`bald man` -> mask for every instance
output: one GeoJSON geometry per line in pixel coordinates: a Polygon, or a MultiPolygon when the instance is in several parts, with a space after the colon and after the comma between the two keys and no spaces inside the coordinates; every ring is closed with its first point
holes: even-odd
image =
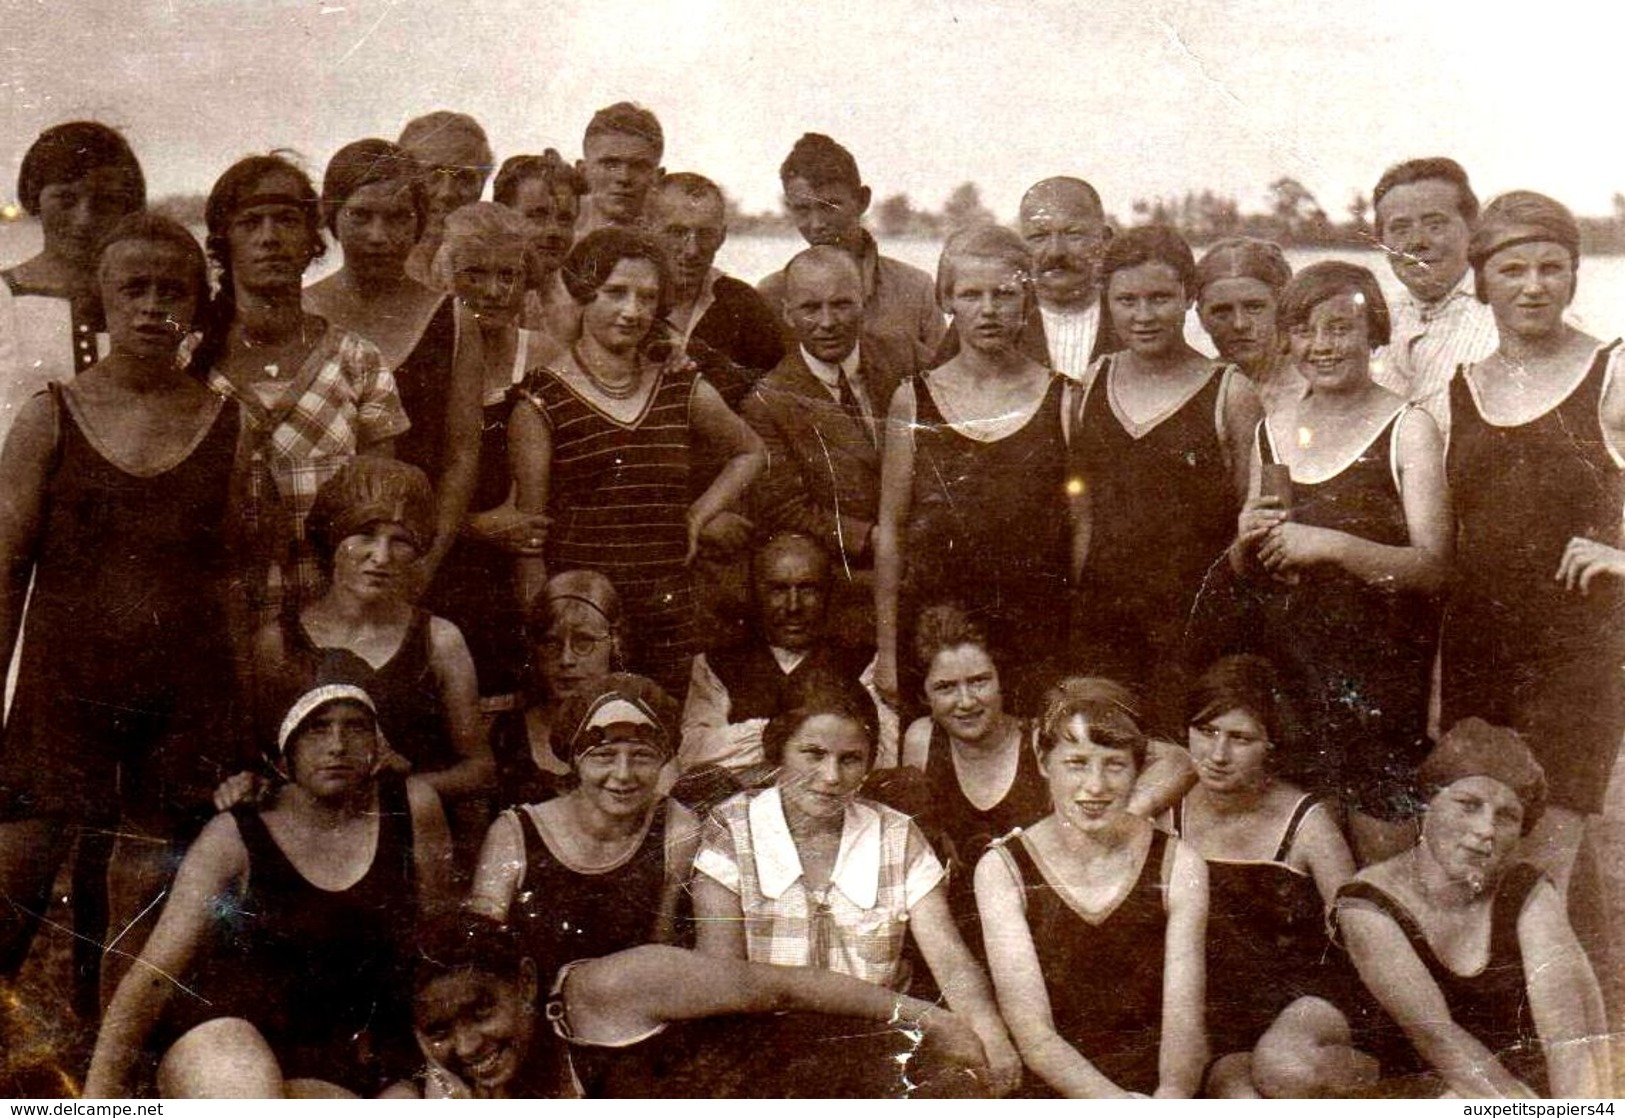
{"type": "MultiPolygon", "coordinates": [[[[1081,380],[1092,360],[1119,347],[1108,322],[1102,324],[1097,271],[1100,255],[1111,234],[1098,193],[1089,183],[1074,177],[1052,177],[1031,186],[1020,202],[1019,230],[1035,257],[1038,314],[1029,320],[1023,335],[1024,348],[1033,358],[1075,380],[1081,380]]],[[[937,355],[938,365],[959,351],[958,334],[951,329],[937,355]]]]}
{"type": "Polygon", "coordinates": [[[885,363],[862,342],[866,314],[861,273],[851,254],[833,246],[813,246],[794,256],[783,272],[783,316],[793,343],[784,359],[747,394],[741,413],[763,439],[769,451],[769,467],[751,490],[752,515],[760,531],[801,531],[819,540],[834,559],[837,575],[832,593],[833,625],[841,635],[852,637],[872,629],[873,536],[879,501],[881,426],[893,393],[906,372],[885,363]]]}

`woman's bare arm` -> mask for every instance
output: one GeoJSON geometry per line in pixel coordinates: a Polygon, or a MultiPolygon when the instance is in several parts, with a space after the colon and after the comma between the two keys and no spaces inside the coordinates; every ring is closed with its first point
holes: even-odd
{"type": "Polygon", "coordinates": [[[478,477],[483,423],[482,397],[484,378],[485,349],[478,324],[460,302],[455,309],[457,320],[456,343],[447,393],[445,420],[445,452],[440,476],[436,481],[436,530],[434,540],[423,561],[422,578],[426,586],[461,532],[478,477]]]}
{"type": "MultiPolygon", "coordinates": [[[[538,402],[522,395],[513,407],[508,428],[510,469],[515,483],[514,504],[521,513],[542,516],[547,513],[553,449],[552,430],[538,402]]],[[[522,611],[545,586],[547,575],[545,560],[540,555],[521,555],[516,558],[516,594],[522,611]]]]}
{"type": "Polygon", "coordinates": [[[1607,1023],[1600,988],[1582,947],[1569,923],[1559,895],[1550,882],[1542,881],[1532,892],[1518,920],[1518,937],[1533,1018],[1547,1062],[1550,1090],[1555,1098],[1612,1098],[1615,1094],[1607,1023]]]}
{"type": "Polygon", "coordinates": [[[471,912],[501,924],[508,921],[511,903],[520,886],[526,866],[523,825],[517,810],[501,812],[493,821],[487,831],[477,861],[470,893],[465,906],[471,912]]]}
{"type": "Polygon", "coordinates": [[[420,774],[443,800],[455,800],[491,792],[495,782],[495,763],[490,751],[479,709],[478,686],[474,664],[461,632],[449,621],[436,617],[430,619],[430,656],[446,719],[445,731],[459,760],[448,768],[420,774]]]}
{"type": "Polygon", "coordinates": [[[51,398],[43,393],[30,399],[19,411],[0,451],[0,664],[10,664],[15,651],[42,528],[45,489],[54,457],[57,439],[57,410],[51,398]]]}
{"type": "MultiPolygon", "coordinates": [[[[1168,891],[1161,1035],[1159,1058],[1159,1082],[1155,1095],[1160,1098],[1195,1098],[1207,1064],[1208,1046],[1205,1019],[1206,983],[1206,932],[1208,901],[1206,862],[1191,848],[1174,840],[1173,863],[1168,891]]],[[[1161,867],[1147,867],[1147,871],[1160,871],[1161,867]]]]}
{"type": "Polygon", "coordinates": [[[1288,860],[1293,866],[1307,869],[1313,878],[1324,905],[1329,909],[1339,889],[1353,877],[1356,871],[1356,862],[1346,839],[1334,820],[1327,805],[1319,802],[1309,810],[1300,823],[1288,860]]]}
{"type": "MultiPolygon", "coordinates": [[[[1001,1097],[1011,1092],[1020,1082],[1022,1062],[1000,1016],[988,978],[961,938],[948,907],[946,882],[941,882],[909,911],[909,929],[950,1008],[965,1018],[980,1038],[993,1073],[992,1092],[1001,1097]]],[[[916,829],[909,841],[926,842],[916,829]]]]}
{"type": "Polygon", "coordinates": [[[888,412],[882,455],[880,503],[875,533],[875,588],[877,649],[875,683],[883,698],[894,706],[898,703],[898,603],[904,563],[903,528],[908,519],[912,497],[914,444],[912,429],[915,419],[915,396],[912,384],[905,383],[894,392],[888,412]]]}
{"type": "Polygon", "coordinates": [[[419,910],[427,918],[455,911],[458,899],[453,888],[451,866],[453,854],[449,827],[439,798],[426,777],[407,777],[406,785],[409,807],[412,815],[414,863],[416,874],[419,910]]]}
{"type": "Polygon", "coordinates": [[[728,459],[710,485],[689,509],[689,560],[697,554],[699,533],[711,519],[721,512],[739,506],[747,489],[766,467],[768,458],[761,438],[746,422],[730,409],[719,394],[707,381],[700,379],[696,383],[690,406],[691,422],[703,440],[728,454],[728,459]]]}
{"type": "Polygon", "coordinates": [[[248,858],[234,818],[228,814],[216,815],[186,853],[159,920],[137,960],[121,981],[102,1021],[85,1086],[85,1097],[113,1098],[130,1097],[134,1069],[170,998],[199,996],[182,985],[191,962],[213,929],[220,900],[243,882],[248,870],[248,858]]]}
{"type": "Polygon", "coordinates": [[[693,867],[700,840],[700,824],[692,812],[675,799],[668,799],[661,810],[666,810],[666,871],[653,942],[678,945],[681,935],[679,920],[682,899],[689,894],[694,875],[693,867]]]}
{"type": "Polygon", "coordinates": [[[696,950],[707,957],[744,959],[749,956],[744,928],[744,914],[739,896],[703,872],[695,872],[691,886],[696,926],[696,950]]]}

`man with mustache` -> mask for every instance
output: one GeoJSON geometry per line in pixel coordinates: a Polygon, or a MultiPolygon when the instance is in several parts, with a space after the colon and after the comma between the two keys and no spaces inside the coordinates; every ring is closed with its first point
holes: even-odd
{"type": "MultiPolygon", "coordinates": [[[[846,252],[859,265],[864,311],[863,339],[866,350],[909,375],[929,367],[946,330],[943,315],[937,304],[934,279],[924,271],[880,254],[875,240],[861,225],[871,201],[871,188],[863,183],[852,153],[825,134],[807,133],[798,140],[779,170],[787,211],[808,245],[829,245],[846,252]]],[[[784,306],[784,273],[776,272],[759,281],[757,289],[772,308],[784,306]]],[[[883,413],[890,399],[881,399],[876,404],[883,413]]],[[[787,332],[786,344],[794,342],[787,332]]]]}
{"type": "Polygon", "coordinates": [[[1447,433],[1449,420],[1446,388],[1457,367],[1484,359],[1497,349],[1497,335],[1493,314],[1476,298],[1467,255],[1468,242],[1480,208],[1464,169],[1450,158],[1432,157],[1405,161],[1386,170],[1373,190],[1376,235],[1407,295],[1392,302],[1392,341],[1372,368],[1372,378],[1384,387],[1423,406],[1447,433]]]}
{"type": "MultiPolygon", "coordinates": [[[[1021,200],[1018,221],[1020,234],[1034,252],[1034,281],[1037,297],[1037,314],[1029,317],[1021,337],[1023,349],[1036,361],[1081,382],[1090,364],[1101,355],[1120,348],[1108,318],[1102,318],[1097,271],[1100,254],[1111,235],[1097,190],[1083,179],[1063,176],[1044,179],[1029,188],[1021,200]]],[[[943,363],[960,351],[958,333],[952,326],[937,354],[935,364],[943,363]]]]}

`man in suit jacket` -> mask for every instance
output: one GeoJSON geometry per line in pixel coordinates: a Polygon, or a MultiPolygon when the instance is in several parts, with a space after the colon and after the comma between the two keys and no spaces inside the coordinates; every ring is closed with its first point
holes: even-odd
{"type": "Polygon", "coordinates": [[[752,490],[752,507],[758,528],[769,532],[794,529],[820,540],[843,569],[855,570],[871,568],[873,528],[878,515],[880,464],[885,416],[900,377],[873,359],[860,342],[864,318],[861,277],[852,257],[831,246],[814,246],[795,256],[785,270],[783,316],[796,343],[788,354],[746,397],[742,414],[769,446],[769,466],[752,490]]]}
{"type": "MultiPolygon", "coordinates": [[[[1103,319],[1098,279],[1098,261],[1110,233],[1098,193],[1090,184],[1078,178],[1056,177],[1039,181],[1022,196],[1018,229],[1034,253],[1037,306],[1022,334],[1022,348],[1035,360],[1079,381],[1091,363],[1101,355],[1120,348],[1108,318],[1103,319]]],[[[958,333],[951,327],[933,362],[940,365],[959,351],[958,333]]]]}

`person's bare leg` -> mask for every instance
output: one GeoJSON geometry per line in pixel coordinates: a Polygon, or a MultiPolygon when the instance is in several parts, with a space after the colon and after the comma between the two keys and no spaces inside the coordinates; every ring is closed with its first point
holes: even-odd
{"type": "Polygon", "coordinates": [[[161,1098],[284,1098],[284,1082],[278,1061],[262,1035],[250,1022],[240,1018],[219,1018],[203,1023],[184,1034],[166,1053],[159,1065],[157,1081],[161,1098]]]}
{"type": "Polygon", "coordinates": [[[36,818],[0,823],[0,978],[14,978],[26,958],[32,937],[48,901],[51,885],[72,844],[75,828],[58,819],[36,818]]]}
{"type": "Polygon", "coordinates": [[[1374,1057],[1355,1048],[1348,1021],[1336,1007],[1320,998],[1306,997],[1297,999],[1277,1016],[1252,1053],[1252,1078],[1259,1095],[1268,1098],[1348,1097],[1369,1093],[1379,1082],[1379,1065],[1374,1057]]]}

